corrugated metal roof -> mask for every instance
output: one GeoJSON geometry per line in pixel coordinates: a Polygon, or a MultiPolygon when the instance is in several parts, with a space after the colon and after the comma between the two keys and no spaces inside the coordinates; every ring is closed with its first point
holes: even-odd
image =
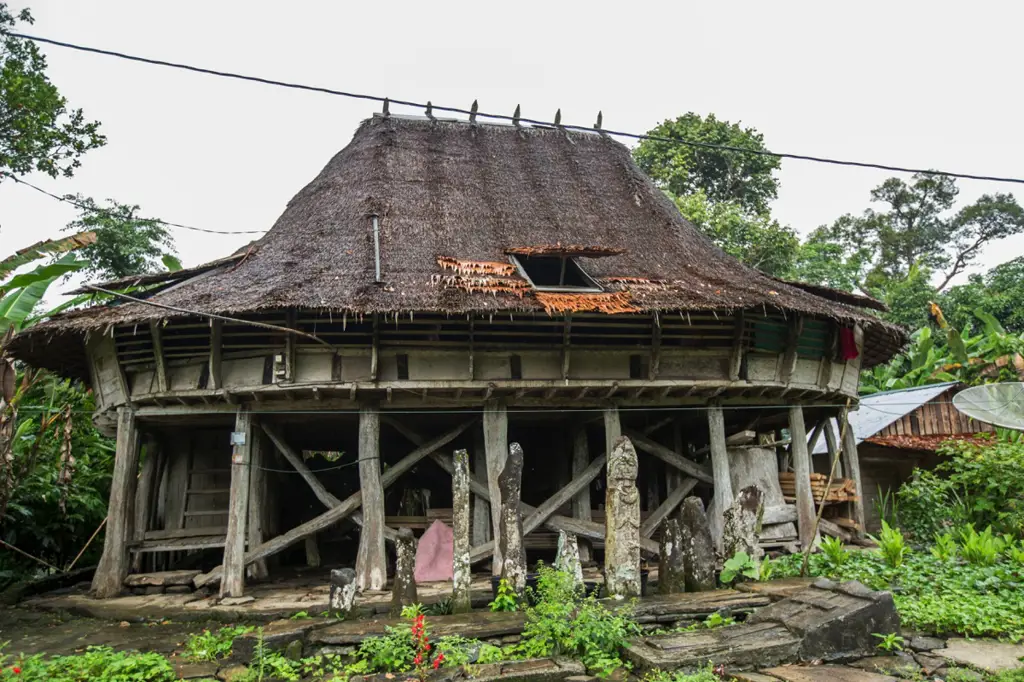
{"type": "MultiPolygon", "coordinates": [[[[859,409],[850,413],[850,426],[853,430],[858,444],[947,390],[958,382],[946,382],[924,386],[876,393],[861,398],[859,409]]],[[[812,454],[825,454],[827,450],[824,438],[819,438],[812,454]]],[[[832,420],[838,437],[839,427],[835,420],[832,420]]]]}

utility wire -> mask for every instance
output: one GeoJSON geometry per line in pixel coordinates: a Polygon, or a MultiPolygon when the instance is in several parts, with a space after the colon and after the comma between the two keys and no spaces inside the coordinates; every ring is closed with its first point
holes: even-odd
{"type": "Polygon", "coordinates": [[[1006,183],[1024,184],[1024,178],[1007,177],[908,167],[888,164],[838,159],[829,157],[736,147],[672,137],[633,133],[602,128],[545,121],[517,116],[482,112],[470,109],[387,98],[383,96],[352,92],[213,69],[175,62],[150,58],[27,34],[10,32],[10,36],[79,51],[113,57],[141,63],[189,71],[208,75],[336,96],[425,109],[430,116],[432,111],[438,111],[468,115],[471,119],[484,118],[572,130],[592,132],[597,131],[606,135],[638,140],[650,140],[691,147],[821,163],[843,166],[866,168],[896,172],[1006,183]]]}
{"type": "MultiPolygon", "coordinates": [[[[68,195],[58,195],[5,171],[0,171],[0,175],[7,177],[19,184],[24,185],[40,193],[57,200],[87,211],[113,216],[110,210],[95,206],[90,206],[74,199],[68,195]]],[[[153,222],[171,227],[185,229],[203,233],[232,235],[243,234],[265,234],[266,230],[251,230],[225,231],[202,228],[170,222],[154,218],[138,218],[139,221],[153,222]]]]}

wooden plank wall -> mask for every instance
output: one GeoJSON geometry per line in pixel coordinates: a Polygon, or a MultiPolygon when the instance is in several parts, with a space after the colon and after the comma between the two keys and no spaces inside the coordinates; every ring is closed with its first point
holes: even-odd
{"type": "Polygon", "coordinates": [[[951,401],[956,392],[955,387],[951,388],[891,424],[877,433],[877,437],[912,435],[916,436],[945,435],[986,432],[994,431],[991,425],[971,419],[954,408],[951,401]]]}

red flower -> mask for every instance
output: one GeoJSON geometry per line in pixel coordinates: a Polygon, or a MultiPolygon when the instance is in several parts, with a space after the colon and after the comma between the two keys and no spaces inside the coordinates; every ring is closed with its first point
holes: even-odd
{"type": "Polygon", "coordinates": [[[12,671],[16,674],[20,674],[21,672],[21,668],[16,666],[14,667],[12,667],[12,671]]]}
{"type": "Polygon", "coordinates": [[[433,669],[437,670],[444,659],[444,655],[440,652],[433,662],[433,669]]]}
{"type": "Polygon", "coordinates": [[[422,663],[422,659],[421,655],[417,654],[417,655],[414,659],[414,665],[419,665],[422,663]]]}

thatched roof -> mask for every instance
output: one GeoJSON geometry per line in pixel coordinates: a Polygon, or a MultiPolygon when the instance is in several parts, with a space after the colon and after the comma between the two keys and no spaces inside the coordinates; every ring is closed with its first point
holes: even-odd
{"type": "MultiPolygon", "coordinates": [[[[745,309],[791,311],[865,325],[866,363],[885,361],[906,342],[905,332],[868,314],[854,297],[824,296],[767,276],[723,253],[682,216],[668,198],[636,167],[626,147],[598,133],[376,116],[360,125],[353,139],[290,203],[269,232],[239,255],[213,269],[197,267],[150,300],[194,311],[229,314],[294,307],[355,312],[444,312],[454,314],[508,310],[624,312],[745,309]],[[602,294],[537,294],[508,263],[511,253],[571,254],[606,291],[602,294]],[[372,215],[379,216],[382,283],[376,285],[372,215]]],[[[90,308],[61,315],[18,336],[13,353],[34,364],[54,367],[60,339],[80,338],[88,331],[175,314],[139,302],[90,308]]]]}

